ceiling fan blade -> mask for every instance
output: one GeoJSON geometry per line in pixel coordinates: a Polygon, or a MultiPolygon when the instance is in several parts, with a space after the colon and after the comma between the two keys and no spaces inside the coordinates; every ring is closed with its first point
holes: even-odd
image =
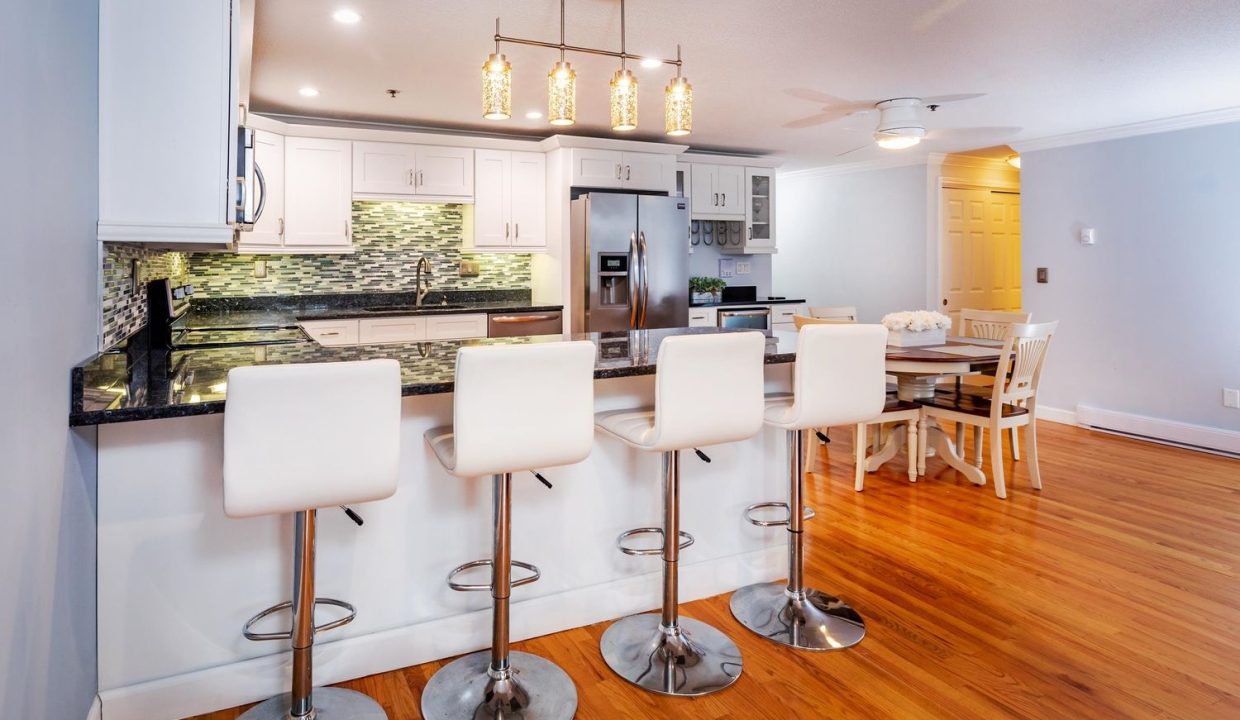
{"type": "Polygon", "coordinates": [[[987,93],[962,93],[964,94],[941,95],[921,98],[923,105],[940,104],[963,101],[983,97],[987,93]]]}
{"type": "Polygon", "coordinates": [[[802,99],[827,105],[847,105],[851,102],[831,95],[814,90],[805,88],[790,88],[784,90],[785,94],[802,99]]]}
{"type": "Polygon", "coordinates": [[[925,12],[913,22],[912,28],[919,33],[926,31],[939,22],[941,19],[950,14],[959,7],[965,4],[969,0],[943,0],[936,5],[925,12]]]}
{"type": "Polygon", "coordinates": [[[784,128],[797,129],[811,127],[835,121],[847,116],[851,113],[831,109],[806,117],[783,124],[784,128]]]}
{"type": "Polygon", "coordinates": [[[834,157],[843,157],[849,155],[853,153],[869,147],[873,145],[872,141],[847,151],[838,154],[834,157]]]}

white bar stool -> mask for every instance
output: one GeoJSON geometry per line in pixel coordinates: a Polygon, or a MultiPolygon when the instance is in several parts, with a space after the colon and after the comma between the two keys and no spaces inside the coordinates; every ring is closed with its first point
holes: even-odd
{"type": "Polygon", "coordinates": [[[838,598],[813,589],[806,589],[803,584],[805,435],[808,429],[826,426],[854,425],[872,419],[883,410],[886,395],[884,362],[887,330],[879,325],[808,325],[799,330],[792,395],[771,396],[766,407],[766,424],[787,431],[790,474],[790,495],[787,520],[759,520],[751,513],[760,507],[785,506],[781,503],[760,503],[749,508],[746,514],[750,522],[759,526],[786,525],[789,545],[789,577],[787,583],[762,583],[743,587],[734,593],[729,603],[734,617],[749,629],[773,641],[799,649],[814,650],[840,649],[857,644],[866,634],[862,616],[838,598]]]}
{"type": "Polygon", "coordinates": [[[680,450],[742,440],[754,436],[762,427],[765,336],[754,332],[675,336],[663,339],[658,350],[654,407],[597,413],[596,426],[634,448],[662,453],[663,469],[664,526],[623,532],[618,541],[621,551],[631,555],[663,555],[663,595],[661,612],[630,616],[613,623],[602,636],[602,655],[612,670],[630,682],[651,692],[677,696],[703,695],[726,688],[738,678],[743,668],[738,646],[716,628],[678,614],[678,551],[693,544],[693,537],[679,529],[680,450]],[[622,543],[627,538],[644,532],[662,535],[662,549],[632,549],[622,543]]]}
{"type": "Polygon", "coordinates": [[[356,362],[240,367],[229,371],[227,407],[224,422],[224,511],[233,518],[295,513],[293,599],[263,611],[246,622],[243,632],[250,640],[292,640],[292,692],[274,697],[245,712],[239,720],[384,720],[388,717],[377,702],[362,693],[340,688],[312,688],[312,650],[316,633],[349,624],[357,612],[345,601],[315,597],[315,547],[316,509],[384,499],[396,492],[399,457],[401,383],[399,365],[394,359],[356,362]],[[276,633],[253,632],[254,623],[283,609],[292,611],[292,630],[276,633]],[[317,627],[313,619],[316,605],[330,605],[349,611],[346,616],[317,627]]]}
{"type": "Polygon", "coordinates": [[[578,463],[588,457],[593,445],[593,376],[596,348],[592,342],[560,342],[536,344],[463,347],[457,352],[453,425],[428,430],[424,437],[448,472],[461,479],[493,475],[494,541],[493,558],[465,563],[448,574],[449,587],[459,591],[490,590],[493,599],[492,648],[461,657],[438,671],[426,685],[420,706],[426,720],[570,720],[577,709],[577,692],[569,676],[555,664],[532,654],[509,651],[509,606],[511,589],[536,581],[541,575],[535,565],[511,560],[511,498],[512,472],[578,463]],[[493,569],[489,584],[457,583],[457,574],[482,565],[493,569]],[[532,574],[513,581],[511,565],[525,569],[532,574]]]}

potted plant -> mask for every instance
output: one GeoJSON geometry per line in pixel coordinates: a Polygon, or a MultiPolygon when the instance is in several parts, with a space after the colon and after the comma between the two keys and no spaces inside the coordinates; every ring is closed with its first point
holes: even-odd
{"type": "Polygon", "coordinates": [[[689,287],[694,300],[698,302],[718,302],[719,298],[719,294],[726,285],[725,281],[717,277],[696,276],[689,278],[689,287]]]}
{"type": "Polygon", "coordinates": [[[950,317],[934,311],[905,311],[885,315],[881,322],[888,330],[888,346],[906,347],[940,345],[944,344],[946,339],[946,331],[951,325],[950,317]]]}

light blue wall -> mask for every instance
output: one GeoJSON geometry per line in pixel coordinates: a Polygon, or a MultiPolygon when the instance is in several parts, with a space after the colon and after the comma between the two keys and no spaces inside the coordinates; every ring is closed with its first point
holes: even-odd
{"type": "Polygon", "coordinates": [[[1222,387],[1240,388],[1240,122],[1027,153],[1022,155],[1022,250],[1024,307],[1038,320],[1060,319],[1060,330],[1052,347],[1039,402],[1069,411],[1080,405],[1240,431],[1240,410],[1222,407],[1222,387]],[[1083,247],[1076,238],[1080,227],[1096,228],[1097,245],[1083,247]],[[1049,284],[1035,284],[1034,273],[1037,267],[1049,267],[1049,284]]]}
{"type": "Polygon", "coordinates": [[[788,295],[772,284],[772,255],[725,255],[719,252],[716,246],[700,245],[693,247],[689,265],[691,276],[704,276],[717,277],[719,272],[719,259],[725,257],[750,263],[750,274],[740,275],[725,280],[729,286],[756,286],[758,298],[763,299],[773,294],[788,295]]]}
{"type": "Polygon", "coordinates": [[[92,0],[16,0],[5,3],[0,32],[0,97],[5,98],[0,127],[6,171],[0,174],[0,198],[4,227],[0,243],[0,327],[4,328],[0,365],[5,389],[0,429],[0,716],[28,720],[82,720],[96,693],[95,572],[95,461],[94,432],[71,432],[67,426],[70,367],[90,355],[96,343],[98,300],[95,225],[97,217],[97,69],[98,3],[92,0]]]}
{"type": "Polygon", "coordinates": [[[925,164],[835,175],[781,175],[778,180],[777,227],[778,251],[772,262],[772,283],[778,294],[806,298],[810,305],[856,305],[862,322],[877,322],[885,313],[923,308],[926,301],[926,221],[927,173],[925,164]]]}

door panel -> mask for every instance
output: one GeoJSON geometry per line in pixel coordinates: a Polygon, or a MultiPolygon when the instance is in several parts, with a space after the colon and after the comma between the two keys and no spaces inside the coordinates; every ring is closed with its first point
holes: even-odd
{"type": "Polygon", "coordinates": [[[639,239],[644,236],[646,260],[643,270],[643,297],[645,301],[645,328],[661,328],[684,327],[688,326],[688,249],[683,229],[688,223],[688,205],[683,199],[651,196],[640,196],[638,204],[639,239]]]}
{"type": "Polygon", "coordinates": [[[263,213],[254,224],[253,230],[242,233],[238,243],[243,246],[265,246],[277,247],[282,245],[285,209],[284,204],[285,193],[284,184],[284,137],[257,129],[254,134],[254,160],[264,179],[263,213]]]}
{"type": "Polygon", "coordinates": [[[409,195],[414,193],[414,179],[413,174],[415,150],[413,145],[381,142],[353,142],[353,192],[360,193],[409,195]]]}
{"type": "Polygon", "coordinates": [[[508,221],[510,196],[509,185],[511,153],[505,151],[477,150],[475,156],[475,200],[473,208],[474,218],[474,235],[473,242],[475,247],[505,247],[509,246],[510,228],[506,227],[508,221]]]}
{"type": "Polygon", "coordinates": [[[942,192],[944,229],[940,270],[944,304],[939,310],[952,317],[954,327],[959,328],[959,311],[963,308],[990,310],[1017,311],[1021,309],[1020,264],[1019,194],[977,189],[944,188],[942,192]]]}
{"type": "Polygon", "coordinates": [[[286,231],[284,243],[285,247],[348,247],[351,243],[351,143],[347,141],[313,138],[286,137],[285,142],[285,187],[286,231]]]}
{"type": "Polygon", "coordinates": [[[416,172],[415,181],[416,194],[467,197],[474,195],[474,150],[467,148],[427,146],[416,146],[414,168],[416,172]]]}
{"type": "MultiPolygon", "coordinates": [[[[625,304],[604,305],[603,280],[599,274],[601,252],[626,256],[630,273],[636,272],[636,255],[630,255],[630,238],[636,236],[638,215],[637,208],[638,196],[612,193],[591,193],[586,204],[585,236],[583,258],[584,267],[580,271],[587,273],[589,285],[588,304],[586,310],[586,330],[592,332],[630,329],[632,297],[625,304]]],[[[616,280],[625,284],[616,295],[622,298],[628,290],[627,277],[616,280]]]]}
{"type": "Polygon", "coordinates": [[[520,152],[511,152],[510,209],[513,226],[512,245],[522,247],[542,247],[546,245],[546,194],[545,157],[544,153],[520,152]]]}
{"type": "Polygon", "coordinates": [[[694,214],[709,214],[719,212],[715,188],[718,166],[703,164],[694,164],[690,175],[692,210],[694,214]]]}

